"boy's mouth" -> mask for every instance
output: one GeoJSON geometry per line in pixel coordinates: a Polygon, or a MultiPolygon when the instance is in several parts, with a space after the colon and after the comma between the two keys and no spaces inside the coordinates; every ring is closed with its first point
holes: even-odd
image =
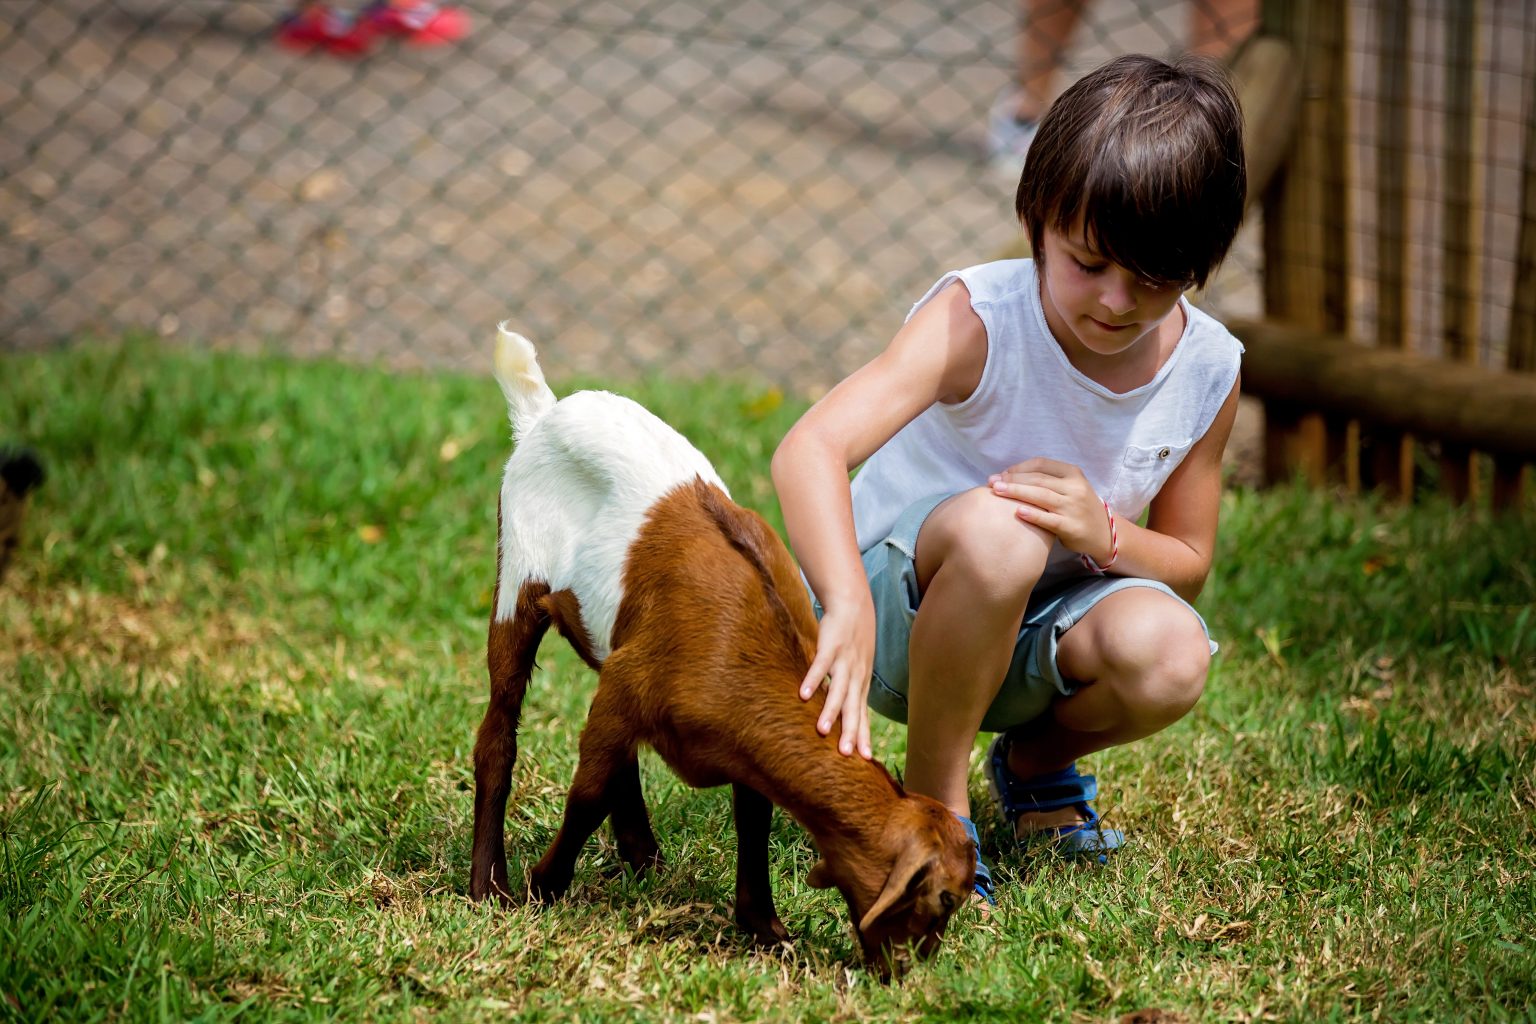
{"type": "Polygon", "coordinates": [[[1110,333],[1114,333],[1126,330],[1134,326],[1134,323],[1119,325],[1108,324],[1090,315],[1089,319],[1102,330],[1110,333]]]}

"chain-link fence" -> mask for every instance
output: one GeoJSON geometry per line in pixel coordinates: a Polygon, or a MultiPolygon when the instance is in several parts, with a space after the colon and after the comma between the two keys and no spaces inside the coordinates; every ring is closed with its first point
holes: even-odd
{"type": "MultiPolygon", "coordinates": [[[[493,323],[508,317],[539,342],[554,372],[745,372],[814,388],[831,383],[885,343],[910,304],[943,270],[989,259],[1014,239],[1013,174],[994,168],[987,149],[988,109],[1016,78],[1024,0],[787,0],[777,5],[675,0],[559,4],[534,0],[470,0],[471,34],[453,45],[425,50],[391,39],[360,59],[285,49],[273,41],[285,4],[168,0],[0,0],[0,346],[29,348],[88,333],[141,328],[202,343],[254,343],[403,363],[479,364],[493,323]]],[[[1233,8],[1227,1],[1103,0],[1088,4],[1043,0],[1033,22],[1039,28],[1053,5],[1074,15],[1054,89],[1116,52],[1170,53],[1187,44],[1200,16],[1233,8]]],[[[1238,256],[1212,298],[1256,310],[1254,257],[1238,256]]]]}

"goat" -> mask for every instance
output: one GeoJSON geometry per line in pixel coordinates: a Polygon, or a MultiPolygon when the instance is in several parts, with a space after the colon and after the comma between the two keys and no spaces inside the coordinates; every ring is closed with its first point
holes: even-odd
{"type": "Polygon", "coordinates": [[[784,544],[761,517],[733,503],[710,461],[677,432],[633,401],[607,392],[581,391],[555,402],[530,342],[501,325],[495,353],[495,375],[507,400],[516,444],[502,480],[498,513],[498,575],[486,653],[492,694],[474,748],[475,792],[471,898],[511,901],[503,829],[520,714],[540,639],[553,624],[600,678],[579,743],[579,762],[557,837],[528,877],[530,894],[548,903],[565,895],[584,841],[609,817],[621,858],[636,872],[662,863],[640,786],[636,748],[648,744],[691,787],[731,786],[738,835],[735,920],[757,943],[771,945],[790,939],[774,907],[767,856],[773,803],[781,806],[811,834],[821,856],[807,878],[811,887],[837,887],[847,903],[864,958],[883,974],[904,961],[908,948],[925,958],[936,949],[953,911],[967,898],[973,884],[974,847],[953,814],[933,799],[907,793],[878,762],[838,753],[835,738],[816,731],[823,695],[804,703],[797,690],[813,659],[818,627],[803,583],[784,544]]]}

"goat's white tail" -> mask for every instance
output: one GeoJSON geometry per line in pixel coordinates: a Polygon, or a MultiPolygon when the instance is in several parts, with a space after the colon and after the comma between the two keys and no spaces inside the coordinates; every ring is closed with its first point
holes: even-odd
{"type": "Polygon", "coordinates": [[[556,397],[546,382],[537,360],[535,348],[527,338],[508,329],[507,322],[499,324],[494,353],[494,374],[508,403],[514,438],[521,439],[555,403],[556,397]]]}

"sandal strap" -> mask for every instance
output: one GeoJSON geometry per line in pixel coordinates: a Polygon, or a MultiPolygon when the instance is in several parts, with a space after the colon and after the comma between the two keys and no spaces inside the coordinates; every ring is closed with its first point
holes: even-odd
{"type": "Polygon", "coordinates": [[[956,814],[955,816],[972,842],[975,849],[975,867],[974,892],[985,900],[988,905],[996,906],[994,882],[990,871],[980,854],[979,835],[974,821],[966,816],[956,814]]]}
{"type": "Polygon", "coordinates": [[[1020,816],[1026,813],[1072,807],[1083,820],[1070,824],[1041,830],[1036,834],[1042,839],[1049,839],[1058,851],[1066,854],[1091,856],[1101,864],[1107,862],[1107,853],[1124,845],[1124,833],[1118,830],[1103,828],[1100,817],[1089,802],[1097,795],[1096,777],[1079,773],[1074,764],[1058,771],[1020,780],[1007,767],[1009,740],[1005,732],[999,735],[989,747],[984,767],[996,801],[1009,825],[1016,825],[1020,816]]]}
{"type": "MultiPolygon", "coordinates": [[[[1060,770],[1024,779],[1017,778],[1007,767],[1008,740],[1005,732],[995,741],[989,753],[992,759],[992,774],[1002,799],[1005,816],[1012,822],[1019,814],[1073,807],[1085,812],[1085,805],[1097,796],[1096,776],[1080,774],[1073,763],[1060,770]]],[[[1098,819],[1089,808],[1086,813],[1098,819]]]]}
{"type": "Polygon", "coordinates": [[[1070,778],[1052,779],[1043,776],[1016,781],[1015,787],[1019,792],[1019,810],[1044,811],[1067,807],[1076,807],[1080,809],[1097,796],[1096,776],[1090,775],[1080,775],[1072,768],[1070,778]]]}

